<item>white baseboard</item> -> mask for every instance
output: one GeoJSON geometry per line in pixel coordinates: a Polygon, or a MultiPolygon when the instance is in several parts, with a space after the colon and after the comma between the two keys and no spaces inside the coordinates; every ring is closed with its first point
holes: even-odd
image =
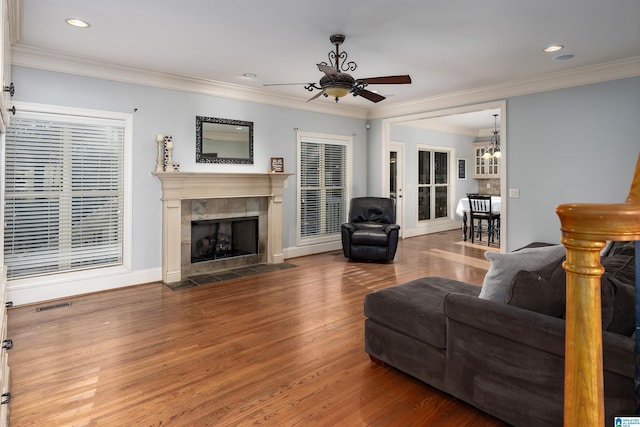
{"type": "Polygon", "coordinates": [[[293,247],[285,248],[283,251],[285,259],[298,257],[310,255],[338,250],[342,250],[342,246],[341,241],[335,241],[331,242],[328,242],[316,244],[297,247],[293,247]]]}
{"type": "Polygon", "coordinates": [[[10,279],[7,286],[8,296],[7,301],[12,301],[15,306],[59,299],[84,294],[119,288],[157,281],[161,281],[162,277],[161,268],[142,270],[113,275],[106,275],[82,278],[74,280],[59,280],[53,276],[48,280],[35,280],[31,283],[24,280],[12,283],[10,279]]]}
{"type": "Polygon", "coordinates": [[[459,229],[460,231],[460,237],[462,238],[462,221],[444,221],[440,223],[430,224],[426,226],[407,229],[403,229],[403,238],[415,237],[422,235],[459,229]]]}

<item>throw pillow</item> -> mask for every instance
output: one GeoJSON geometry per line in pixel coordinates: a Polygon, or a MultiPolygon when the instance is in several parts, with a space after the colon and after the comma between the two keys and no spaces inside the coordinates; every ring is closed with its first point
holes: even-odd
{"type": "Polygon", "coordinates": [[[607,273],[627,285],[635,286],[635,255],[621,254],[610,255],[602,259],[601,263],[607,273]]]}
{"type": "Polygon", "coordinates": [[[614,241],[605,256],[620,255],[626,255],[635,256],[635,241],[614,241]]]}
{"type": "Polygon", "coordinates": [[[635,328],[635,242],[616,242],[609,255],[601,260],[601,264],[605,268],[605,272],[602,277],[601,284],[603,286],[607,283],[613,287],[615,296],[613,307],[613,312],[612,321],[606,330],[628,336],[633,335],[635,328]]]}
{"type": "Polygon", "coordinates": [[[612,306],[612,320],[605,330],[627,336],[631,336],[635,331],[635,287],[626,284],[607,273],[602,276],[601,286],[605,287],[605,282],[609,284],[614,290],[614,300],[612,306]]]}
{"type": "Polygon", "coordinates": [[[534,271],[539,269],[561,258],[565,255],[565,247],[562,245],[553,245],[549,246],[523,249],[519,251],[505,254],[486,251],[485,256],[490,262],[490,267],[484,279],[479,298],[503,302],[509,289],[511,283],[517,272],[521,270],[534,271]]]}
{"type": "MultiPolygon", "coordinates": [[[[560,318],[564,317],[566,306],[566,274],[562,266],[565,256],[559,260],[551,263],[536,272],[519,271],[514,278],[505,302],[517,307],[560,318]]],[[[619,333],[626,333],[629,329],[629,319],[625,316],[624,311],[627,307],[620,307],[616,305],[616,300],[620,295],[616,293],[617,286],[609,280],[610,276],[605,273],[601,280],[601,316],[603,329],[619,333]]],[[[630,302],[633,306],[633,297],[630,302]]]]}
{"type": "Polygon", "coordinates": [[[515,276],[512,282],[505,300],[506,303],[521,308],[556,317],[562,317],[565,311],[566,298],[565,300],[566,276],[562,264],[566,257],[563,257],[534,272],[523,270],[519,271],[515,276]]]}

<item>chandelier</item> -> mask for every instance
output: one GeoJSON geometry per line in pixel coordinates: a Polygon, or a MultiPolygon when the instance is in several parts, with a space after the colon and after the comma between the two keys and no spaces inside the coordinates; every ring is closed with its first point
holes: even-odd
{"type": "Polygon", "coordinates": [[[499,132],[497,129],[497,118],[498,114],[493,114],[494,118],[494,129],[493,134],[490,141],[490,145],[486,148],[481,158],[501,158],[500,143],[500,137],[499,132]]]}

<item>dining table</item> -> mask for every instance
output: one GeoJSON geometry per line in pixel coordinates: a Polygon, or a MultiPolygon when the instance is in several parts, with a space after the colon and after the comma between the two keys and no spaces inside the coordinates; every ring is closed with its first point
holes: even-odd
{"type": "MultiPolygon", "coordinates": [[[[456,214],[461,217],[463,221],[463,240],[467,241],[468,236],[468,232],[470,228],[467,225],[468,213],[470,209],[469,206],[469,199],[466,197],[459,199],[456,209],[456,214]]],[[[492,212],[497,213],[501,213],[501,196],[491,196],[491,208],[492,212]]]]}

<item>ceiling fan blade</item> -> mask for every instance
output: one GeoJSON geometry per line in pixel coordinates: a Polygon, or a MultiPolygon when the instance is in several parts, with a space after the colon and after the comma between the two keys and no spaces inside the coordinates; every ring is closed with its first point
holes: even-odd
{"type": "Polygon", "coordinates": [[[411,84],[411,77],[408,75],[398,75],[396,76],[392,76],[376,77],[372,78],[356,79],[359,81],[369,84],[411,84]]]}
{"type": "Polygon", "coordinates": [[[376,93],[370,91],[365,89],[359,89],[356,94],[356,95],[361,96],[375,103],[379,102],[385,99],[385,97],[376,93]]]}
{"type": "Polygon", "coordinates": [[[313,100],[314,100],[325,93],[324,90],[322,90],[320,91],[312,97],[305,102],[309,102],[313,100]]]}
{"type": "Polygon", "coordinates": [[[325,73],[326,75],[330,76],[334,76],[338,74],[339,74],[338,70],[328,65],[322,64],[317,64],[319,70],[325,73]]]}

